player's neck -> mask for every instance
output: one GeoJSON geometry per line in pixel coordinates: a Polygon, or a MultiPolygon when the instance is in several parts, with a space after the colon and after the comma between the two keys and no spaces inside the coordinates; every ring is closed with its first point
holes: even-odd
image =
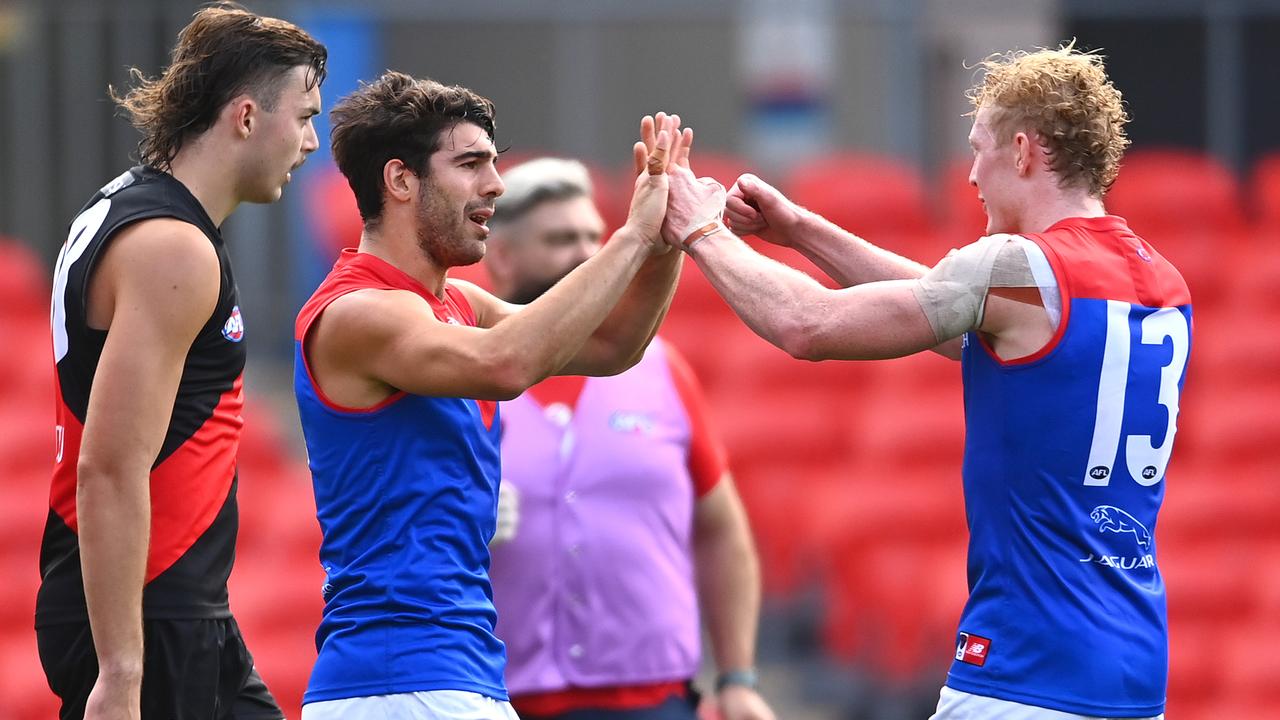
{"type": "Polygon", "coordinates": [[[439,267],[418,245],[414,233],[388,227],[388,219],[384,217],[382,223],[371,229],[366,227],[362,234],[358,251],[368,253],[387,262],[415,279],[439,298],[443,299],[444,295],[447,268],[439,267]]]}
{"type": "Polygon", "coordinates": [[[211,154],[207,146],[197,143],[182,149],[172,161],[169,172],[176,179],[183,184],[202,206],[214,225],[219,227],[236,208],[240,201],[236,191],[236,180],[234,174],[227,171],[225,154],[211,154]]]}
{"type": "Polygon", "coordinates": [[[1026,209],[1020,224],[1022,231],[1032,233],[1042,232],[1065,219],[1101,217],[1107,214],[1101,199],[1082,191],[1068,191],[1049,194],[1048,201],[1031,203],[1026,209]]]}

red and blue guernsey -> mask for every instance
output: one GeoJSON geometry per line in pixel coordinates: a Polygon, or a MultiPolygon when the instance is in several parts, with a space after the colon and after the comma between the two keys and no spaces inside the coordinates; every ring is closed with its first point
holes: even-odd
{"type": "Polygon", "coordinates": [[[1065,219],[1039,234],[1023,235],[1044,250],[1062,296],[1063,317],[1051,342],[1031,357],[1003,363],[975,332],[966,336],[963,357],[967,434],[963,475],[970,540],[968,570],[970,596],[960,622],[956,656],[946,684],[955,690],[1090,716],[1147,718],[1164,712],[1168,649],[1165,589],[1156,561],[1155,528],[1173,441],[1191,339],[1192,317],[1189,291],[1179,272],[1116,216],[1065,219]]]}
{"type": "Polygon", "coordinates": [[[500,454],[496,403],[451,397],[427,397],[398,392],[371,409],[348,409],[332,403],[314,383],[303,348],[308,332],[329,304],[347,293],[367,289],[411,291],[429,303],[438,321],[475,326],[474,312],[461,292],[449,285],[443,300],[396,267],[372,255],[348,250],[303,308],[296,323],[295,390],[313,478],[318,517],[323,535],[320,557],[327,576],[324,592],[325,606],[317,637],[318,656],[303,702],[433,690],[461,690],[507,700],[504,682],[505,646],[493,633],[496,617],[488,573],[488,543],[495,530],[500,454]]]}

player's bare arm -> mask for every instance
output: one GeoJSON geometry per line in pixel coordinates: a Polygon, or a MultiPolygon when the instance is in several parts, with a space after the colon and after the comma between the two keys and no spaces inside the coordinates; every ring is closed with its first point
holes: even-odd
{"type": "Polygon", "coordinates": [[[743,174],[728,192],[726,203],[726,220],[735,232],[743,236],[753,234],[771,243],[796,249],[844,287],[882,280],[909,279],[920,277],[928,268],[924,265],[877,246],[792,202],[774,187],[752,174],[743,174]]]}
{"type": "MultiPolygon", "coordinates": [[[[683,259],[680,253],[666,252],[665,244],[662,250],[653,254],[641,267],[614,308],[573,357],[553,373],[567,375],[613,375],[621,372],[638,362],[665,316],[674,295],[683,259]]],[[[614,235],[607,247],[624,233],[657,239],[665,211],[649,205],[658,199],[653,193],[640,194],[650,177],[649,161],[656,151],[658,135],[664,128],[671,136],[669,160],[662,168],[687,167],[693,135],[690,129],[680,129],[680,117],[658,113],[656,117],[646,116],[641,123],[641,139],[633,148],[634,167],[637,177],[637,186],[627,222],[614,235]]],[[[476,309],[481,326],[491,327],[520,310],[522,306],[506,303],[469,284],[455,283],[465,292],[476,309]]],[[[586,264],[569,275],[588,270],[586,264]]]]}
{"type": "Polygon", "coordinates": [[[533,303],[518,310],[470,284],[458,283],[477,313],[477,329],[439,323],[424,300],[399,291],[367,290],[351,293],[334,301],[323,313],[307,338],[306,353],[317,382],[332,400],[357,408],[377,403],[396,390],[422,395],[501,400],[510,399],[566,365],[623,295],[628,282],[652,255],[665,251],[657,231],[666,206],[667,176],[665,171],[671,148],[671,133],[660,130],[648,159],[658,169],[639,178],[629,221],[602,250],[533,303]]]}
{"type": "Polygon", "coordinates": [[[78,465],[76,502],[81,561],[90,625],[98,659],[99,679],[89,699],[88,717],[137,717],[143,660],[142,599],[150,529],[149,474],[162,445],[189,347],[215,308],[219,290],[219,264],[214,248],[196,227],[176,220],[154,219],[130,226],[112,241],[90,283],[88,315],[90,325],[108,333],[93,382],[78,465]]]}
{"type": "MultiPolygon", "coordinates": [[[[572,375],[610,375],[619,373],[637,363],[657,331],[669,308],[675,292],[683,261],[682,253],[662,252],[652,256],[640,270],[617,305],[583,347],[557,374],[572,375]]],[[[665,170],[669,171],[676,167],[688,167],[693,134],[690,128],[681,129],[679,115],[669,117],[659,112],[656,118],[647,116],[641,122],[641,139],[633,148],[633,164],[638,183],[643,182],[649,171],[648,160],[655,149],[658,129],[669,125],[672,146],[665,170]]],[[[646,208],[632,207],[626,226],[633,225],[648,237],[657,237],[662,224],[653,225],[650,219],[662,216],[646,208]]]]}
{"type": "MultiPolygon", "coordinates": [[[[912,290],[914,280],[896,280],[868,283],[841,290],[828,289],[804,273],[756,253],[726,227],[720,225],[695,237],[679,232],[665,236],[669,243],[683,244],[713,285],[750,328],[763,338],[796,357],[813,360],[832,359],[876,359],[902,356],[931,348],[953,359],[959,355],[959,343],[937,338],[912,290]]],[[[707,182],[694,179],[690,173],[677,171],[673,174],[668,223],[688,228],[688,218],[717,216],[717,189],[707,182]]]]}

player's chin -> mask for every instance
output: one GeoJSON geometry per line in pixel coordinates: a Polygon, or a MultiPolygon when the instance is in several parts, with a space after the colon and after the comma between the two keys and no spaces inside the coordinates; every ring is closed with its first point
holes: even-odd
{"type": "Polygon", "coordinates": [[[487,251],[487,243],[482,239],[472,243],[463,256],[463,262],[460,264],[471,265],[480,262],[484,257],[487,251]]]}
{"type": "Polygon", "coordinates": [[[243,198],[245,202],[260,204],[268,204],[276,202],[282,198],[284,190],[284,183],[276,183],[256,188],[250,192],[243,198]]]}

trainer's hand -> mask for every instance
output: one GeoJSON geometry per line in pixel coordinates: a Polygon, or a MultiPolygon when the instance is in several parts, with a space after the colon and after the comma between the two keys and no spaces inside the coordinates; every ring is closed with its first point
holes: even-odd
{"type": "Polygon", "coordinates": [[[104,674],[100,674],[93,687],[86,703],[84,720],[141,720],[140,700],[141,696],[141,680],[114,679],[104,674]]]}
{"type": "Polygon", "coordinates": [[[742,686],[730,686],[717,693],[716,701],[721,717],[725,720],[775,720],[775,716],[772,710],[756,690],[742,686]]]}
{"type": "Polygon", "coordinates": [[[755,235],[768,242],[782,246],[793,246],[793,233],[801,220],[802,210],[779,191],[753,174],[742,174],[728,192],[725,218],[729,226],[739,235],[755,235]]]}
{"type": "Polygon", "coordinates": [[[491,548],[511,541],[517,535],[520,519],[520,498],[518,488],[504,479],[500,484],[497,505],[496,532],[488,544],[491,548]]]}

